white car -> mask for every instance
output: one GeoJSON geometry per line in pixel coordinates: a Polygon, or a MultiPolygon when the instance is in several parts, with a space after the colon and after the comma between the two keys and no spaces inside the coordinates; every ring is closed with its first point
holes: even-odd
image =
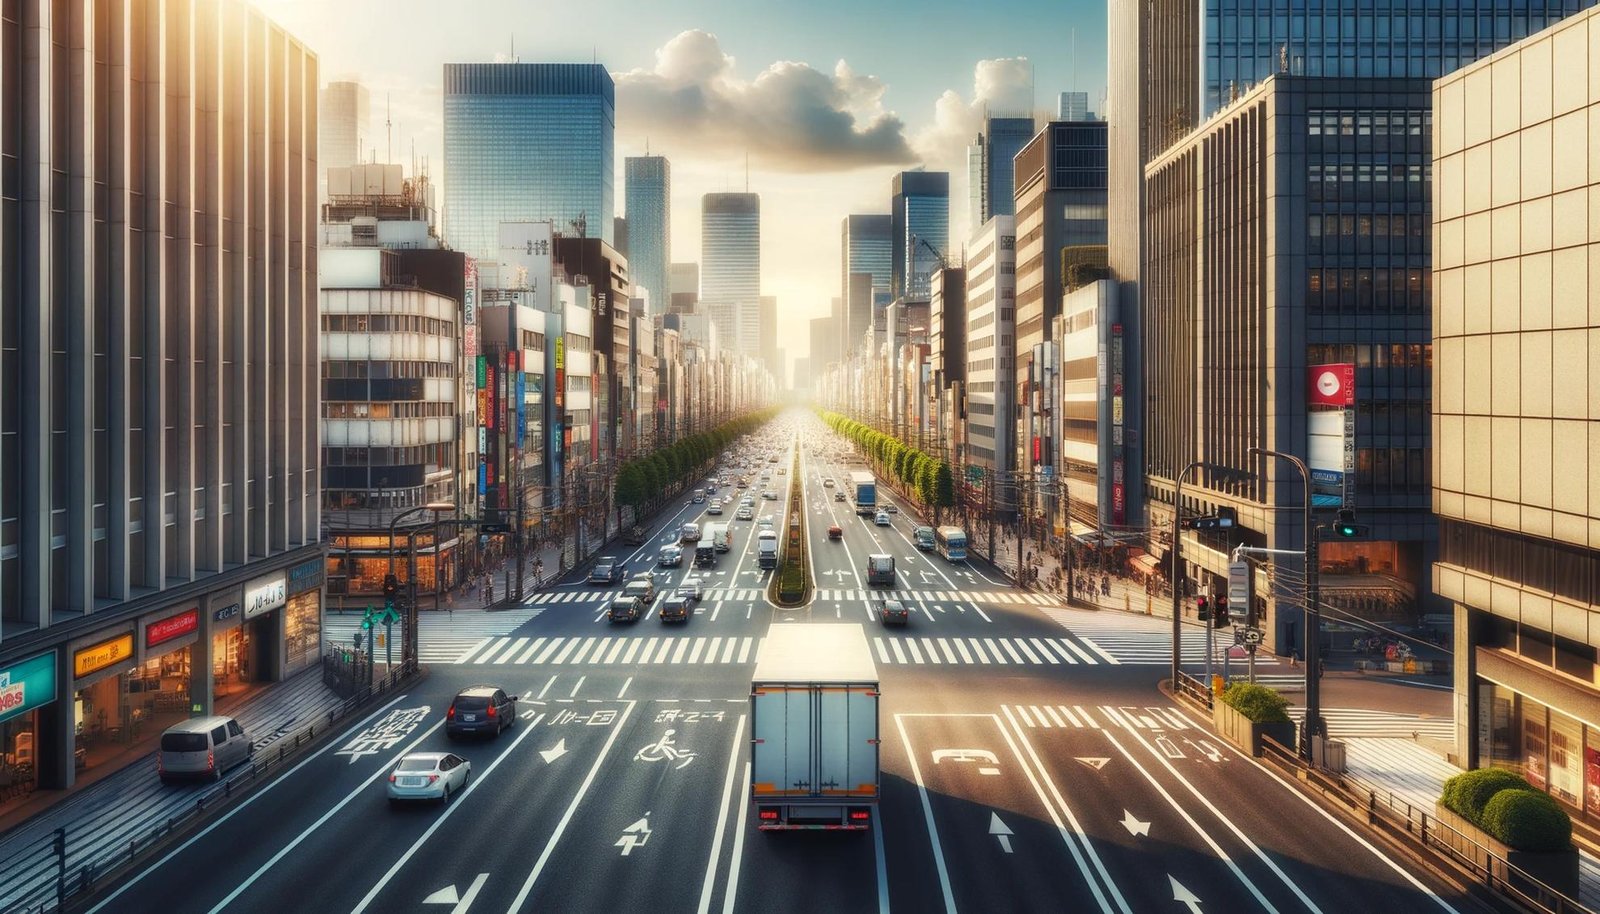
{"type": "Polygon", "coordinates": [[[897,505],[894,503],[885,503],[882,507],[883,510],[891,515],[899,513],[897,505]]]}
{"type": "Polygon", "coordinates": [[[736,514],[736,519],[743,521],[750,521],[753,517],[753,508],[748,505],[741,505],[736,514]]]}
{"type": "Polygon", "coordinates": [[[883,510],[879,510],[874,517],[874,523],[878,526],[891,526],[891,519],[889,513],[883,510]]]}
{"type": "Polygon", "coordinates": [[[769,516],[763,516],[757,523],[759,528],[765,530],[772,530],[774,526],[773,518],[769,516]]]}
{"type": "Polygon", "coordinates": [[[823,483],[824,487],[832,488],[835,484],[833,478],[824,478],[823,483]]]}
{"type": "Polygon", "coordinates": [[[466,787],[471,771],[470,761],[451,753],[411,753],[401,759],[389,775],[386,790],[391,807],[403,801],[436,800],[447,803],[452,795],[459,792],[466,787]]]}
{"type": "Polygon", "coordinates": [[[771,490],[767,490],[762,493],[764,499],[771,500],[776,500],[778,496],[776,492],[771,490]]]}
{"type": "Polygon", "coordinates": [[[743,495],[740,500],[740,507],[753,507],[755,504],[755,498],[750,495],[743,495]]]}
{"type": "Polygon", "coordinates": [[[706,510],[707,515],[721,515],[723,511],[723,506],[721,500],[712,500],[709,504],[706,510]]]}

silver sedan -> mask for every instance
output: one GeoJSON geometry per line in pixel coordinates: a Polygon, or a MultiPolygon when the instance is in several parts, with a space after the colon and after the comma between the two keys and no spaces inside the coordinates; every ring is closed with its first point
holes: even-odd
{"type": "Polygon", "coordinates": [[[391,806],[399,805],[403,801],[436,800],[447,803],[452,795],[458,793],[466,787],[471,771],[470,761],[451,753],[413,753],[405,756],[399,761],[388,777],[386,792],[391,806]]]}

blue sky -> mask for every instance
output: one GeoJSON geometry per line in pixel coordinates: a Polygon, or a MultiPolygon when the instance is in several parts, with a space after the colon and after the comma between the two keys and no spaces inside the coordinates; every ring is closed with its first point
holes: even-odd
{"type": "Polygon", "coordinates": [[[763,292],[780,297],[780,338],[806,340],[805,320],[825,313],[838,288],[838,221],[849,212],[887,211],[889,179],[896,170],[918,164],[952,170],[952,228],[966,226],[963,146],[986,97],[1025,101],[1029,69],[1037,109],[1052,112],[1061,89],[1085,90],[1098,111],[1105,85],[1105,5],[1083,0],[1020,0],[1005,4],[825,0],[797,3],[762,0],[586,0],[578,4],[495,0],[255,0],[257,5],[317,51],[323,79],[356,77],[372,90],[376,136],[382,144],[384,98],[393,106],[395,160],[409,161],[412,145],[438,169],[442,162],[439,102],[440,73],[444,62],[508,59],[513,46],[521,61],[600,61],[618,76],[618,207],[622,207],[622,156],[642,154],[645,140],[673,162],[673,260],[698,258],[700,194],[743,186],[745,153],[750,153],[750,188],[763,196],[763,292]],[[692,83],[707,107],[693,112],[657,104],[692,83]]]}

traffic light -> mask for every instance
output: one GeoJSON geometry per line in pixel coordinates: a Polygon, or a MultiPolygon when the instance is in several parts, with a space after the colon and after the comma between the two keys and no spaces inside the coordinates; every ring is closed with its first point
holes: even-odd
{"type": "Polygon", "coordinates": [[[1203,530],[1232,529],[1237,525],[1237,517],[1236,510],[1230,507],[1219,507],[1215,514],[1199,516],[1182,520],[1179,526],[1184,529],[1203,530]]]}
{"type": "Polygon", "coordinates": [[[1199,620],[1203,622],[1211,621],[1208,597],[1202,595],[1197,598],[1197,615],[1199,620]]]}
{"type": "Polygon", "coordinates": [[[1355,523],[1355,515],[1353,510],[1343,509],[1338,512],[1332,528],[1335,535],[1341,538],[1358,538],[1367,536],[1370,531],[1370,526],[1355,523]]]}
{"type": "Polygon", "coordinates": [[[1216,628],[1223,628],[1228,627],[1231,621],[1227,609],[1227,596],[1219,594],[1215,599],[1215,604],[1213,612],[1214,623],[1216,628]]]}
{"type": "Polygon", "coordinates": [[[399,584],[397,576],[393,572],[386,575],[383,586],[383,593],[387,603],[392,605],[399,593],[399,584]]]}

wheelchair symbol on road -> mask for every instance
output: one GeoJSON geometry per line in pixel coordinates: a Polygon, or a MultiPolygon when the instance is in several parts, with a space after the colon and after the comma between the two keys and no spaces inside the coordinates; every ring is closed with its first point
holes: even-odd
{"type": "Polygon", "coordinates": [[[676,730],[668,729],[657,742],[640,749],[635,756],[635,761],[677,761],[676,769],[681,769],[689,765],[698,756],[693,750],[677,749],[672,737],[676,730]]]}

